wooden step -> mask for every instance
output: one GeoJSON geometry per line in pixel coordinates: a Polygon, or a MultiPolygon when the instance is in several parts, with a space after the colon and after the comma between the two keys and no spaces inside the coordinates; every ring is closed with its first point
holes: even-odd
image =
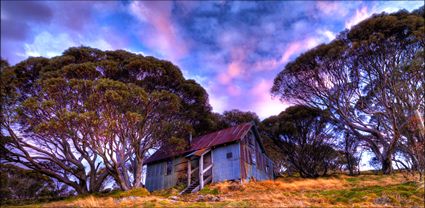
{"type": "Polygon", "coordinates": [[[196,188],[199,186],[199,181],[196,181],[194,182],[189,186],[186,188],[181,192],[180,191],[180,195],[183,194],[190,193],[196,188]]]}

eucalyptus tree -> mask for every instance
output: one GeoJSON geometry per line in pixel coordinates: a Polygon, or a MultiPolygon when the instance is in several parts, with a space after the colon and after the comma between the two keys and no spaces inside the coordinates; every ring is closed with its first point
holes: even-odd
{"type": "MultiPolygon", "coordinates": [[[[176,95],[163,91],[156,91],[152,93],[147,93],[141,88],[133,84],[126,84],[119,82],[105,79],[101,79],[93,82],[90,98],[84,101],[84,106],[89,106],[86,113],[82,114],[84,121],[83,125],[87,130],[89,137],[89,144],[102,159],[103,163],[112,177],[113,177],[122,190],[127,190],[142,186],[143,163],[148,151],[159,146],[171,138],[180,131],[179,118],[177,115],[180,109],[180,101],[176,95]]],[[[87,81],[83,81],[80,85],[87,86],[87,81]]]]}
{"type": "Polygon", "coordinates": [[[59,181],[73,188],[80,194],[99,191],[108,175],[107,171],[101,166],[96,155],[88,146],[83,135],[68,130],[64,131],[66,126],[66,120],[71,119],[64,109],[73,107],[72,103],[67,104],[63,102],[69,101],[68,95],[62,94],[61,89],[50,88],[46,85],[40,85],[40,80],[38,80],[39,72],[48,60],[41,58],[31,58],[15,66],[3,68],[1,76],[2,84],[2,115],[1,119],[2,143],[2,160],[19,164],[42,173],[59,181]],[[64,98],[60,106],[55,106],[55,111],[52,107],[53,101],[47,96],[49,93],[58,97],[64,98]]]}
{"type": "Polygon", "coordinates": [[[336,168],[336,164],[338,157],[338,152],[334,149],[335,141],[333,136],[331,122],[327,117],[325,112],[318,109],[307,107],[308,106],[296,105],[288,108],[278,115],[266,119],[262,122],[263,130],[274,142],[281,152],[283,157],[280,164],[287,165],[286,168],[296,170],[303,177],[317,177],[325,175],[331,170],[336,168]]]}
{"type": "Polygon", "coordinates": [[[247,122],[255,122],[255,124],[259,125],[260,121],[260,120],[257,114],[254,112],[247,111],[247,112],[242,111],[235,109],[234,110],[226,111],[223,112],[223,122],[230,126],[233,126],[241,124],[247,122]]]}
{"type": "Polygon", "coordinates": [[[338,147],[342,149],[343,157],[343,163],[348,171],[349,175],[361,174],[360,173],[360,163],[363,152],[362,151],[362,146],[361,141],[357,139],[354,135],[352,135],[347,132],[342,132],[345,134],[343,139],[339,141],[340,143],[338,147]]]}
{"type": "MultiPolygon", "coordinates": [[[[341,124],[352,134],[367,144],[381,163],[383,172],[387,174],[392,172],[392,159],[399,143],[423,143],[423,136],[417,136],[413,137],[407,133],[407,129],[414,117],[423,117],[425,107],[424,96],[424,62],[422,56],[424,49],[424,17],[415,12],[400,11],[392,14],[379,14],[363,21],[349,30],[341,33],[335,40],[328,44],[323,44],[303,54],[294,61],[286,65],[284,70],[279,73],[274,81],[272,93],[282,99],[288,99],[311,106],[329,110],[333,119],[341,124]]],[[[423,126],[423,119],[419,119],[421,123],[417,125],[423,126]]]]}
{"type": "Polygon", "coordinates": [[[214,122],[206,91],[193,80],[186,80],[179,69],[170,62],[122,51],[103,51],[86,47],[80,47],[67,49],[63,55],[51,58],[30,58],[11,67],[2,61],[1,78],[2,84],[1,93],[2,97],[1,104],[2,109],[1,126],[1,159],[11,163],[16,163],[44,174],[70,186],[80,193],[96,192],[101,189],[106,179],[111,176],[125,190],[141,186],[142,164],[148,154],[147,150],[157,148],[164,143],[175,143],[183,148],[189,131],[198,134],[208,131],[214,122]]]}
{"type": "MultiPolygon", "coordinates": [[[[176,119],[173,115],[179,110],[179,100],[175,95],[162,91],[149,94],[139,87],[133,84],[127,84],[107,79],[90,80],[55,78],[51,78],[42,81],[40,95],[36,98],[29,98],[23,102],[19,118],[25,121],[24,126],[30,126],[32,133],[27,135],[32,141],[41,144],[47,143],[46,149],[56,151],[56,155],[52,155],[48,158],[59,157],[65,152],[64,160],[69,164],[65,168],[72,168],[73,160],[80,161],[84,158],[92,170],[102,169],[104,175],[110,174],[123,190],[129,189],[141,186],[143,162],[148,151],[160,145],[160,142],[171,137],[177,126],[170,123],[176,119]],[[80,153],[80,158],[73,158],[73,151],[80,153]],[[75,144],[70,147],[60,145],[68,145],[68,143],[75,144]]],[[[73,162],[78,168],[85,169],[84,165],[77,162],[73,162]]]]}

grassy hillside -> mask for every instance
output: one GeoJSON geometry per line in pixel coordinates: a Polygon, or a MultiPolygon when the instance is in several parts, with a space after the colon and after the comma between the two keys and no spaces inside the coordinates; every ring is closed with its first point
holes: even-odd
{"type": "Polygon", "coordinates": [[[103,196],[89,196],[74,198],[62,201],[33,205],[29,207],[135,207],[252,207],[343,207],[347,206],[362,207],[423,207],[424,201],[424,190],[423,183],[419,185],[400,174],[388,176],[368,174],[354,177],[340,175],[319,179],[279,178],[274,181],[251,182],[241,185],[235,182],[226,182],[209,185],[199,193],[181,196],[177,195],[178,189],[172,189],[151,193],[143,189],[134,190],[130,192],[119,192],[103,196]]]}

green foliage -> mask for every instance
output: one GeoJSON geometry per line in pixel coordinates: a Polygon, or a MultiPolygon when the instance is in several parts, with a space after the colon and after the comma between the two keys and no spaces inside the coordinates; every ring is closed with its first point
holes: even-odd
{"type": "Polygon", "coordinates": [[[155,203],[150,201],[147,201],[143,203],[142,207],[149,208],[155,208],[156,207],[155,203]]]}
{"type": "Polygon", "coordinates": [[[423,191],[417,190],[415,183],[410,182],[396,185],[385,186],[374,186],[358,188],[354,188],[347,190],[335,190],[323,191],[317,194],[324,196],[333,203],[342,203],[346,204],[353,203],[358,203],[364,201],[366,196],[375,196],[376,198],[383,197],[387,197],[390,199],[390,203],[396,206],[404,206],[407,200],[412,200],[420,203],[421,194],[423,198],[423,191]]]}
{"type": "MultiPolygon", "coordinates": [[[[151,93],[163,90],[178,96],[183,107],[178,114],[185,123],[181,123],[182,129],[192,131],[194,136],[212,131],[215,125],[211,118],[211,107],[208,103],[208,95],[204,89],[197,83],[193,80],[185,80],[179,68],[178,68],[170,62],[134,54],[121,50],[104,52],[97,49],[86,47],[74,47],[66,50],[62,56],[54,57],[50,59],[42,58],[30,58],[12,67],[16,77],[15,84],[30,95],[36,96],[38,94],[36,84],[38,79],[47,80],[53,78],[65,78],[69,80],[75,79],[92,80],[104,78],[122,82],[134,84],[144,89],[147,93],[151,93]]],[[[181,136],[187,137],[187,131],[180,132],[181,136]]],[[[23,100],[27,97],[23,95],[23,100]]]]}
{"type": "Polygon", "coordinates": [[[136,188],[126,191],[122,191],[116,190],[118,191],[113,191],[112,193],[104,195],[102,196],[109,196],[115,198],[122,198],[126,197],[133,196],[143,197],[148,196],[150,195],[149,191],[148,191],[144,188],[136,188]]]}
{"type": "Polygon", "coordinates": [[[245,112],[236,109],[229,111],[225,111],[223,114],[223,122],[228,126],[233,126],[248,122],[255,122],[255,124],[259,125],[260,121],[259,117],[253,112],[245,112]]]}
{"type": "Polygon", "coordinates": [[[212,189],[208,186],[205,187],[201,190],[198,192],[201,194],[208,194],[217,195],[219,194],[219,190],[216,188],[212,189]]]}
{"type": "Polygon", "coordinates": [[[71,64],[64,66],[62,70],[65,75],[66,78],[71,79],[84,79],[93,80],[97,78],[101,75],[96,69],[96,65],[90,62],[89,63],[75,64],[71,64]]]}
{"type": "Polygon", "coordinates": [[[9,63],[5,60],[4,59],[0,59],[0,69],[5,69],[3,68],[9,67],[9,63]]]}
{"type": "Polygon", "coordinates": [[[261,126],[262,131],[279,149],[275,150],[281,154],[274,154],[275,158],[279,164],[284,165],[289,173],[296,171],[303,177],[317,177],[325,175],[331,170],[336,168],[338,156],[338,152],[332,147],[332,137],[329,126],[331,122],[328,117],[326,112],[319,109],[313,108],[307,106],[297,105],[288,108],[277,116],[273,116],[264,120],[261,126]]]}
{"type": "Polygon", "coordinates": [[[352,183],[356,183],[360,182],[362,178],[353,177],[351,178],[347,178],[346,181],[352,183]]]}
{"type": "Polygon", "coordinates": [[[212,125],[211,125],[214,130],[220,130],[226,128],[227,128],[248,122],[254,122],[257,126],[260,124],[260,120],[258,116],[253,112],[248,112],[250,111],[244,112],[236,109],[232,109],[234,110],[226,111],[221,115],[217,113],[211,114],[213,115],[209,118],[212,125]]]}
{"type": "Polygon", "coordinates": [[[179,194],[186,186],[185,184],[180,184],[178,185],[168,189],[157,190],[153,192],[152,191],[152,195],[166,197],[175,196],[179,194]]]}

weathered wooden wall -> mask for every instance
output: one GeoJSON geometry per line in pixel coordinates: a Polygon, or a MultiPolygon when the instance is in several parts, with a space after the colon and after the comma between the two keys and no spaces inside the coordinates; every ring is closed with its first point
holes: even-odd
{"type": "Polygon", "coordinates": [[[269,159],[261,148],[258,139],[253,131],[251,131],[240,141],[241,148],[240,148],[243,153],[241,158],[241,162],[242,172],[244,171],[247,173],[241,173],[242,177],[247,180],[254,178],[256,180],[264,180],[273,179],[273,162],[269,159]],[[249,144],[251,139],[253,141],[253,145],[249,144]]]}
{"type": "Polygon", "coordinates": [[[221,146],[216,148],[212,150],[213,166],[213,182],[216,182],[230,180],[240,180],[240,150],[239,143],[230,144],[225,146],[221,146]],[[232,154],[232,158],[227,158],[226,155],[231,152],[232,154]]]}
{"type": "Polygon", "coordinates": [[[174,186],[179,182],[186,182],[186,170],[187,166],[186,159],[182,157],[177,158],[172,160],[173,167],[170,175],[166,175],[166,167],[167,161],[163,161],[147,165],[147,173],[146,180],[145,184],[148,190],[151,191],[170,188],[174,186]]]}

